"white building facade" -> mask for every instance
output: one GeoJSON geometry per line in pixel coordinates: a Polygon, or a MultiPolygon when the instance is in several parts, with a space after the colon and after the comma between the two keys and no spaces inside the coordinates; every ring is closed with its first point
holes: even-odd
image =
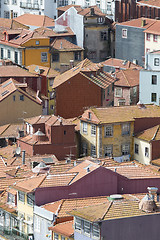
{"type": "Polygon", "coordinates": [[[51,18],[55,19],[58,16],[56,15],[57,9],[56,11],[57,5],[57,0],[1,0],[1,17],[4,18],[15,18],[26,13],[28,13],[40,15],[45,15],[51,18]]]}
{"type": "Polygon", "coordinates": [[[145,69],[141,70],[140,72],[139,98],[140,102],[144,104],[153,104],[160,105],[160,51],[154,51],[156,52],[151,52],[146,54],[145,63],[145,69]]]}

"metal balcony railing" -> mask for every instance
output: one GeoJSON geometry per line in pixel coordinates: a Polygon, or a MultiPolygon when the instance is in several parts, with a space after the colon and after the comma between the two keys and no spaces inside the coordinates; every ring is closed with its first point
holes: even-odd
{"type": "Polygon", "coordinates": [[[33,3],[20,2],[20,7],[23,8],[28,9],[39,10],[40,8],[39,4],[35,3],[31,4],[33,3]]]}

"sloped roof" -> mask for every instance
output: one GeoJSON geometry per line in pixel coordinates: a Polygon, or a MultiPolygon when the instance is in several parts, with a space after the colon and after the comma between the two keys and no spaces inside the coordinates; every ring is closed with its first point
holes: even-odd
{"type": "Polygon", "coordinates": [[[80,74],[86,78],[93,82],[100,87],[105,89],[106,88],[112,83],[115,82],[116,79],[115,78],[111,76],[111,74],[103,72],[102,71],[98,72],[97,71],[101,69],[103,66],[102,64],[92,63],[89,59],[85,59],[79,63],[73,68],[63,73],[56,77],[53,84],[53,88],[55,88],[59,86],[67,81],[73,77],[78,74],[80,74]],[[89,74],[84,74],[90,72],[91,72],[90,76],[87,75],[89,74]],[[95,71],[95,75],[94,73],[95,71]]]}
{"type": "Polygon", "coordinates": [[[68,10],[69,8],[74,7],[78,12],[82,10],[82,7],[80,5],[76,5],[70,4],[71,5],[61,6],[63,7],[58,7],[57,10],[64,11],[64,12],[68,10]]]}
{"type": "Polygon", "coordinates": [[[60,37],[69,36],[73,36],[75,35],[73,31],[72,31],[70,27],[65,27],[65,30],[63,31],[56,31],[56,29],[50,29],[45,27],[41,27],[36,29],[33,31],[37,32],[43,36],[50,37],[60,37]]]}
{"type": "Polygon", "coordinates": [[[10,78],[10,79],[1,84],[0,85],[0,101],[2,101],[12,93],[18,90],[20,92],[32,100],[39,104],[41,104],[40,101],[39,101],[31,95],[28,93],[26,92],[28,91],[23,91],[20,87],[21,84],[15,80],[10,78]]]}
{"type": "Polygon", "coordinates": [[[23,126],[23,124],[19,123],[21,124],[9,124],[1,126],[0,127],[0,138],[11,137],[17,137],[18,135],[18,129],[21,130],[22,130],[23,126]]]}
{"type": "Polygon", "coordinates": [[[74,179],[73,179],[71,183],[74,183],[75,182],[89,173],[96,169],[100,167],[101,166],[88,160],[83,161],[82,163],[78,164],[66,172],[71,173],[77,173],[77,174],[74,179]]]}
{"type": "MultiPolygon", "coordinates": [[[[160,211],[158,207],[158,212],[151,213],[145,212],[140,209],[139,210],[139,205],[140,199],[138,198],[138,194],[135,196],[130,194],[130,196],[126,194],[121,196],[124,197],[120,200],[107,201],[104,203],[97,205],[82,208],[71,211],[71,215],[77,216],[92,222],[97,222],[107,220],[123,218],[141,216],[152,214],[159,214],[160,211]]],[[[159,207],[159,202],[155,202],[158,206],[159,207]]]]}
{"type": "Polygon", "coordinates": [[[156,125],[158,126],[155,126],[151,128],[147,129],[140,133],[136,134],[136,135],[135,137],[146,141],[150,141],[149,142],[153,140],[156,141],[156,140],[160,140],[160,125],[156,125]]]}
{"type": "Polygon", "coordinates": [[[81,9],[83,10],[78,11],[78,15],[79,14],[86,17],[94,16],[95,15],[96,16],[107,16],[103,13],[102,12],[100,9],[101,8],[97,8],[99,7],[95,5],[96,6],[91,6],[87,8],[81,9]],[[94,10],[94,15],[92,15],[91,14],[91,8],[95,9],[94,10]]]}
{"type": "Polygon", "coordinates": [[[60,51],[64,51],[69,50],[69,51],[73,50],[71,51],[78,50],[82,50],[82,48],[68,41],[64,38],[56,38],[51,45],[51,47],[55,49],[60,51]]]}
{"type": "MultiPolygon", "coordinates": [[[[139,107],[138,105],[128,106],[113,107],[97,108],[91,108],[90,111],[94,113],[97,119],[97,123],[101,124],[106,123],[112,123],[121,122],[134,121],[135,118],[152,117],[159,117],[160,115],[160,107],[155,105],[149,104],[151,105],[147,104],[149,105],[145,105],[145,107],[139,107]]],[[[84,118],[82,114],[81,120],[87,120],[87,118],[84,118]]]]}
{"type": "Polygon", "coordinates": [[[53,78],[58,75],[61,74],[55,70],[51,68],[37,65],[31,64],[33,65],[27,66],[27,67],[29,71],[29,73],[35,74],[37,75],[41,74],[39,75],[45,76],[49,78],[53,78]],[[39,67],[39,71],[38,72],[34,70],[38,69],[39,67]],[[43,70],[42,74],[41,71],[41,70],[43,70]]]}
{"type": "Polygon", "coordinates": [[[110,58],[101,63],[105,66],[105,65],[108,66],[114,66],[116,68],[121,68],[125,69],[132,68],[142,69],[142,67],[129,61],[120,59],[112,58],[110,58]]]}
{"type": "Polygon", "coordinates": [[[44,180],[46,177],[46,175],[39,175],[41,176],[37,176],[31,177],[27,179],[22,180],[15,184],[14,187],[15,189],[25,192],[32,192],[41,185],[44,180]]]}
{"type": "Polygon", "coordinates": [[[159,0],[146,0],[148,1],[144,0],[140,0],[136,3],[139,5],[143,5],[141,4],[146,5],[152,7],[150,6],[154,7],[152,6],[156,7],[160,7],[160,3],[159,0]]]}
{"type": "Polygon", "coordinates": [[[139,70],[135,69],[127,69],[125,70],[120,70],[117,72],[116,73],[116,77],[117,81],[114,84],[115,86],[130,87],[138,86],[139,84],[139,70]]]}
{"type": "Polygon", "coordinates": [[[22,15],[17,17],[18,18],[14,18],[14,20],[20,23],[25,25],[41,27],[43,26],[46,27],[52,27],[56,24],[54,24],[54,19],[53,19],[49,17],[44,15],[39,15],[26,13],[22,15]]]}
{"type": "Polygon", "coordinates": [[[68,238],[72,237],[72,236],[74,233],[73,221],[65,221],[67,222],[63,222],[55,225],[56,226],[50,227],[49,228],[49,229],[56,233],[63,235],[61,236],[70,237],[68,238]]]}
{"type": "MultiPolygon", "coordinates": [[[[6,28],[9,29],[15,29],[15,27],[17,28],[20,26],[16,27],[17,26],[13,23],[19,23],[14,19],[0,18],[0,29],[6,28]]],[[[25,28],[25,25],[24,26],[25,28]]]]}
{"type": "Polygon", "coordinates": [[[27,77],[36,78],[38,77],[28,71],[16,65],[8,65],[6,66],[0,66],[0,77],[6,77],[10,78],[19,77],[27,77]]]}
{"type": "Polygon", "coordinates": [[[146,29],[156,22],[158,20],[147,18],[145,18],[141,17],[143,18],[132,19],[132,20],[116,24],[119,25],[126,26],[135,27],[139,28],[146,29]],[[142,22],[144,19],[146,23],[145,26],[142,26],[142,22]]]}
{"type": "Polygon", "coordinates": [[[160,20],[158,20],[156,21],[143,32],[148,33],[160,35],[160,20]]]}

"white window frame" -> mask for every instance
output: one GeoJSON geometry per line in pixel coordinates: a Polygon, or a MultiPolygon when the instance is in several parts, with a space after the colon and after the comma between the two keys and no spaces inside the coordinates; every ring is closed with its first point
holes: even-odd
{"type": "Polygon", "coordinates": [[[96,125],[95,124],[91,124],[91,136],[96,136],[96,125]]]}
{"type": "Polygon", "coordinates": [[[125,135],[130,135],[130,123],[123,123],[122,126],[122,136],[125,135]]]}
{"type": "Polygon", "coordinates": [[[84,234],[89,235],[91,234],[91,226],[90,222],[86,221],[84,221],[84,234]]]}
{"type": "Polygon", "coordinates": [[[155,59],[154,57],[154,66],[159,66],[160,64],[160,59],[156,57],[155,59]]]}
{"type": "Polygon", "coordinates": [[[149,159],[149,148],[147,147],[145,147],[145,157],[148,157],[149,159]],[[146,150],[147,150],[147,151],[146,152],[146,150]]]}
{"type": "Polygon", "coordinates": [[[135,154],[139,154],[139,145],[136,143],[135,142],[134,149],[135,154]]]}
{"type": "Polygon", "coordinates": [[[115,87],[115,97],[122,97],[122,88],[118,87],[115,87]]]}
{"type": "Polygon", "coordinates": [[[105,157],[111,157],[113,153],[113,146],[111,145],[105,145],[104,148],[104,153],[105,157]]]}
{"type": "Polygon", "coordinates": [[[75,222],[74,226],[75,230],[80,231],[82,230],[82,220],[78,218],[75,218],[75,222]]]}
{"type": "Polygon", "coordinates": [[[124,143],[126,144],[122,144],[122,155],[128,155],[130,154],[130,144],[128,143],[124,143]],[[123,153],[124,153],[125,154],[123,154],[123,153]]]}
{"type": "Polygon", "coordinates": [[[123,27],[122,32],[122,38],[127,38],[127,29],[124,29],[123,27]]]}
{"type": "Polygon", "coordinates": [[[82,125],[82,130],[84,134],[87,134],[88,132],[88,124],[85,122],[83,122],[82,125]]]}
{"type": "Polygon", "coordinates": [[[91,145],[91,155],[92,157],[96,157],[96,146],[92,144],[91,145]]]}
{"type": "Polygon", "coordinates": [[[104,128],[105,131],[104,134],[105,137],[113,137],[113,125],[106,125],[104,128]]]}
{"type": "Polygon", "coordinates": [[[97,224],[93,224],[92,227],[92,233],[93,237],[99,239],[100,237],[100,232],[99,225],[97,224]]]}

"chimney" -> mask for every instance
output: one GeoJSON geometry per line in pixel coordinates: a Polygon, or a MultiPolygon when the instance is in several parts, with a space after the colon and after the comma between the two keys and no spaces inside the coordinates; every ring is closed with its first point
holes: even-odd
{"type": "Polygon", "coordinates": [[[95,13],[94,12],[94,8],[92,6],[90,10],[90,14],[92,17],[95,13]]]}
{"type": "Polygon", "coordinates": [[[153,201],[155,198],[155,196],[158,190],[158,188],[154,187],[149,187],[147,188],[150,195],[153,201]]]}
{"type": "Polygon", "coordinates": [[[22,153],[22,163],[24,166],[25,162],[25,150],[23,150],[22,153]]]}
{"type": "Polygon", "coordinates": [[[143,19],[142,18],[141,27],[144,27],[146,25],[146,21],[147,20],[143,19]]]}

